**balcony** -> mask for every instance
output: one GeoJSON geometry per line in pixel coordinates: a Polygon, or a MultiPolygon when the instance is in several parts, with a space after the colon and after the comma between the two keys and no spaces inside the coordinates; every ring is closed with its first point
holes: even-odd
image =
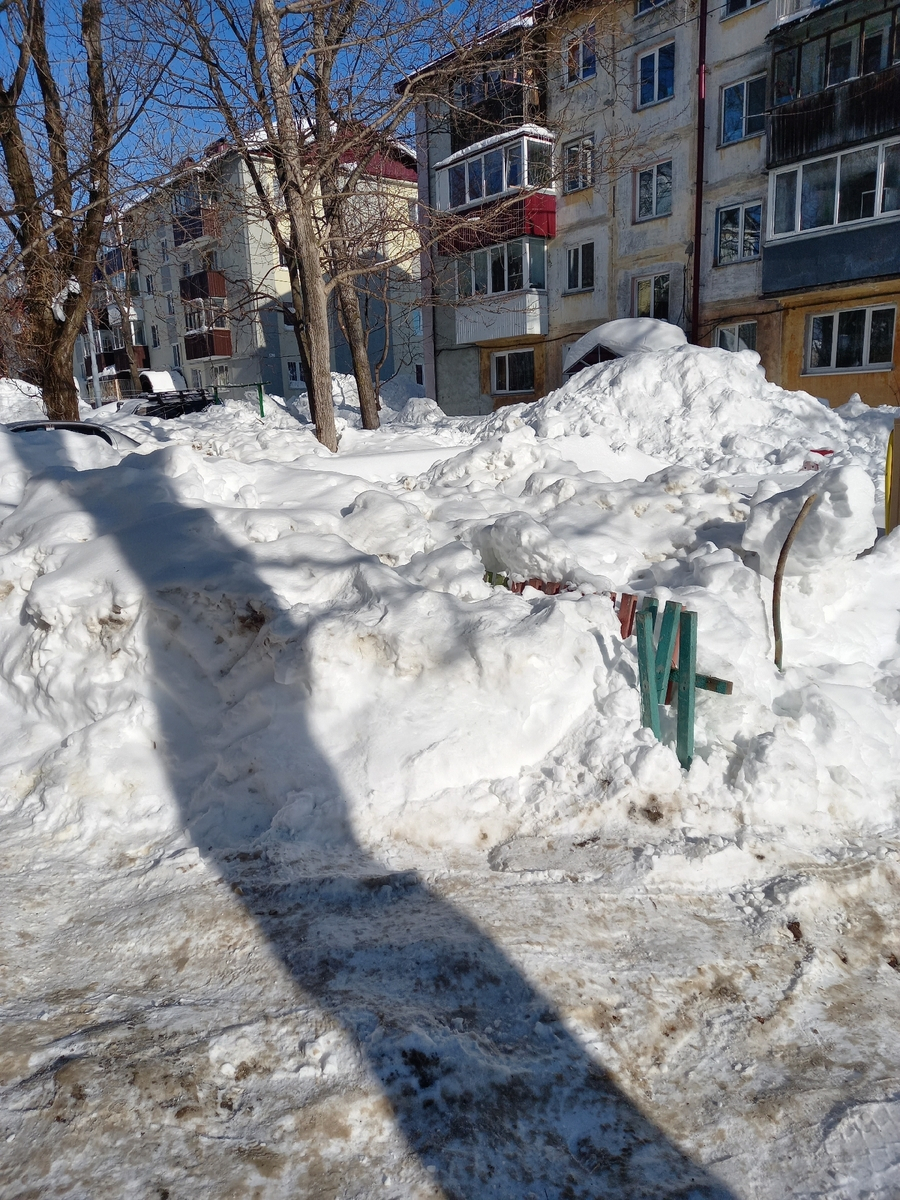
{"type": "Polygon", "coordinates": [[[220,272],[212,270],[205,270],[180,279],[179,284],[181,301],[186,302],[216,298],[226,299],[226,283],[225,278],[220,272]]]}
{"type": "Polygon", "coordinates": [[[900,63],[883,71],[858,77],[836,86],[786,103],[774,109],[768,119],[768,164],[771,168],[871,141],[900,132],[900,63]]]}
{"type": "MultiPolygon", "coordinates": [[[[98,371],[102,372],[110,367],[114,368],[116,374],[130,372],[130,366],[126,349],[122,347],[114,349],[97,352],[96,357],[98,371]]],[[[150,365],[148,347],[141,345],[134,345],[134,352],[135,362],[139,370],[147,369],[150,365]]],[[[90,379],[92,374],[92,367],[90,355],[84,357],[83,372],[85,378],[90,379]]]]}
{"type": "Polygon", "coordinates": [[[221,235],[221,230],[218,210],[209,208],[203,208],[180,213],[173,216],[173,231],[174,245],[178,247],[186,243],[203,239],[218,239],[221,235]]]}
{"type": "Polygon", "coordinates": [[[552,153],[553,137],[549,131],[534,125],[525,125],[513,130],[496,134],[435,164],[435,191],[436,207],[443,212],[473,209],[506,196],[511,197],[530,189],[553,191],[552,153]]]}
{"type": "Polygon", "coordinates": [[[458,305],[456,309],[456,344],[463,344],[501,340],[525,336],[546,336],[548,328],[548,306],[546,292],[521,291],[502,296],[472,299],[458,305]]]}
{"type": "Polygon", "coordinates": [[[195,332],[189,332],[185,334],[185,356],[189,360],[205,359],[215,357],[229,357],[233,355],[231,330],[213,328],[195,332]]]}
{"type": "Polygon", "coordinates": [[[525,236],[550,239],[556,236],[556,195],[538,192],[519,199],[494,201],[462,216],[454,214],[433,214],[432,225],[438,253],[446,257],[453,257],[525,236]]]}

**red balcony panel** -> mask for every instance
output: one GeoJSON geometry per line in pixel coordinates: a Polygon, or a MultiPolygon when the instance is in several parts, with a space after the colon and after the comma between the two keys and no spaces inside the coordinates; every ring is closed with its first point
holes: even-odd
{"type": "Polygon", "coordinates": [[[524,231],[526,235],[550,239],[556,237],[556,195],[541,193],[535,193],[525,197],[524,202],[524,231]]]}
{"type": "MultiPolygon", "coordinates": [[[[102,371],[107,368],[114,367],[117,374],[129,373],[130,369],[126,348],[122,347],[114,350],[97,352],[96,357],[98,371],[102,371]]],[[[141,370],[148,368],[150,364],[148,348],[142,345],[135,345],[134,354],[136,365],[141,370]]],[[[85,378],[92,378],[92,366],[89,354],[84,359],[83,365],[85,378]]]]}
{"type": "Polygon", "coordinates": [[[209,298],[226,298],[226,283],[225,278],[219,271],[205,270],[180,279],[179,284],[181,301],[188,301],[201,300],[209,298]]]}
{"type": "Polygon", "coordinates": [[[191,212],[183,213],[173,216],[173,233],[174,243],[176,247],[188,242],[204,238],[214,239],[221,236],[220,224],[218,211],[213,209],[199,209],[191,212]]]}
{"type": "Polygon", "coordinates": [[[193,360],[214,357],[229,357],[233,354],[231,331],[226,329],[211,329],[206,331],[189,333],[185,334],[185,350],[187,360],[193,360]]]}

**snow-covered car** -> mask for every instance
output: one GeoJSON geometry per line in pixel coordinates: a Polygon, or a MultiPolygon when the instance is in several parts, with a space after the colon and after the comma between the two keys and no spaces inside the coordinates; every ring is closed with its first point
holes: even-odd
{"type": "Polygon", "coordinates": [[[58,430],[80,433],[99,437],[115,448],[126,451],[139,446],[139,442],[118,430],[84,421],[77,422],[44,420],[25,420],[2,426],[10,433],[26,433],[58,430]]]}

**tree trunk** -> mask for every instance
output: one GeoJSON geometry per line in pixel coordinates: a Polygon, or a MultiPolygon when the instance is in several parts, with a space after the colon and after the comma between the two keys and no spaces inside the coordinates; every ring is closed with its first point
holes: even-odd
{"type": "Polygon", "coordinates": [[[336,285],[344,329],[351,354],[355,379],[357,384],[363,429],[370,430],[378,429],[380,425],[377,398],[373,382],[357,289],[351,280],[343,277],[336,285]]]}
{"type": "Polygon", "coordinates": [[[311,375],[307,381],[310,403],[318,440],[334,453],[338,447],[333,406],[326,288],[323,276],[314,211],[315,195],[302,175],[302,155],[296,119],[291,98],[292,82],[286,63],[278,14],[273,0],[257,0],[267,68],[269,75],[281,149],[281,167],[284,175],[286,203],[290,219],[292,250],[296,262],[302,296],[303,332],[311,375]]]}
{"type": "Polygon", "coordinates": [[[42,361],[42,375],[43,399],[48,420],[80,421],[78,393],[73,374],[74,336],[66,329],[60,331],[55,338],[49,339],[42,361]]]}

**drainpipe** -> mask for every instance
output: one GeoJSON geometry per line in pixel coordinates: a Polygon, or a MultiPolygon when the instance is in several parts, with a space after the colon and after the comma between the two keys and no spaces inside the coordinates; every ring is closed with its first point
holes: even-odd
{"type": "Polygon", "coordinates": [[[706,57],[708,0],[700,0],[699,12],[698,69],[697,92],[697,148],[695,186],[695,199],[691,312],[691,342],[700,345],[700,305],[701,251],[703,228],[703,195],[705,156],[705,118],[706,96],[706,57]]]}
{"type": "Polygon", "coordinates": [[[102,399],[96,352],[94,327],[90,307],[87,312],[87,322],[89,350],[94,398],[93,408],[98,409],[102,407],[102,399]]]}

